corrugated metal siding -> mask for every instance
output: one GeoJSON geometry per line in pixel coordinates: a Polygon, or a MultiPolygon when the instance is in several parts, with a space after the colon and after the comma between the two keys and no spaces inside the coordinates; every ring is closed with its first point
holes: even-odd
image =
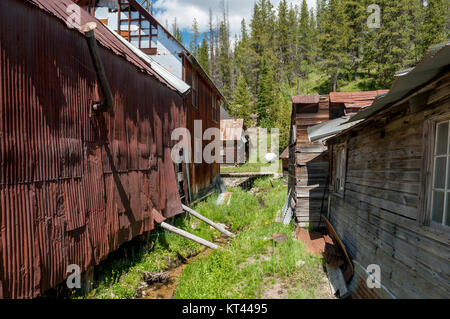
{"type": "MultiPolygon", "coordinates": [[[[187,123],[187,127],[191,133],[191,144],[193,149],[194,145],[194,120],[202,120],[202,135],[207,128],[215,128],[220,129],[220,117],[217,122],[212,120],[212,106],[211,108],[212,95],[215,94],[213,88],[207,84],[200,74],[198,74],[198,107],[193,107],[191,93],[185,100],[186,115],[187,123]]],[[[209,164],[204,161],[199,164],[190,164],[190,180],[192,200],[200,198],[210,191],[214,189],[216,179],[220,174],[220,164],[218,163],[209,164]]],[[[192,66],[186,57],[187,56],[183,56],[184,79],[188,84],[192,84],[192,66]]],[[[203,148],[211,142],[212,141],[203,141],[203,148]]],[[[194,153],[192,149],[191,153],[191,158],[193,162],[194,153]]]]}
{"type": "MultiPolygon", "coordinates": [[[[148,70],[144,72],[138,61],[130,62],[101,46],[100,52],[115,100],[113,111],[99,116],[92,114],[90,106],[93,101],[101,100],[95,72],[84,36],[77,31],[68,29],[66,25],[50,14],[29,3],[10,0],[2,0],[0,6],[0,208],[0,298],[26,298],[33,297],[62,282],[67,276],[66,272],[68,264],[77,264],[84,270],[97,263],[126,241],[154,227],[153,210],[161,212],[166,218],[182,212],[170,151],[173,144],[170,140],[170,132],[177,127],[185,127],[186,121],[181,97],[148,70]]],[[[99,27],[95,35],[105,39],[104,30],[99,27]]],[[[65,1],[47,1],[56,7],[65,1]]],[[[88,14],[83,11],[83,19],[88,14]]],[[[111,45],[118,45],[112,40],[111,45]]]]}

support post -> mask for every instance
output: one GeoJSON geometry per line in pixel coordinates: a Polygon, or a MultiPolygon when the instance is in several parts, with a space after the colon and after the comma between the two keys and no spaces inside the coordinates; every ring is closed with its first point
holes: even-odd
{"type": "Polygon", "coordinates": [[[189,213],[195,217],[203,221],[219,231],[229,237],[234,237],[236,236],[232,233],[228,231],[219,225],[210,220],[197,212],[194,210],[184,205],[182,205],[182,207],[185,211],[189,213]]]}
{"type": "Polygon", "coordinates": [[[206,240],[182,230],[164,222],[163,222],[159,225],[163,228],[169,231],[177,234],[181,236],[196,242],[212,249],[217,249],[220,247],[219,246],[206,240]]]}

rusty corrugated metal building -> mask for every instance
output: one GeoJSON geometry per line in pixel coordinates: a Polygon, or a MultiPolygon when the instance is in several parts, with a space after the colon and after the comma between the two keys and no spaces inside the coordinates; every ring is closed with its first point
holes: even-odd
{"type": "MultiPolygon", "coordinates": [[[[73,0],[78,4],[113,30],[122,36],[133,45],[141,50],[151,58],[162,65],[180,79],[192,86],[192,92],[184,99],[187,127],[191,133],[191,142],[192,148],[197,142],[194,135],[195,121],[202,121],[201,135],[209,128],[215,128],[220,129],[220,110],[225,104],[225,99],[214,83],[196,59],[169,31],[135,0],[73,0]]],[[[201,199],[215,190],[216,180],[220,173],[220,164],[201,161],[201,163],[194,163],[195,152],[190,152],[189,177],[189,192],[191,201],[201,199]]],[[[206,140],[201,142],[203,148],[210,142],[206,140]]]]}
{"type": "Polygon", "coordinates": [[[69,18],[71,0],[1,0],[0,5],[0,272],[0,298],[27,298],[34,297],[66,279],[67,265],[78,264],[83,271],[98,263],[123,243],[152,229],[155,223],[182,212],[174,165],[171,159],[171,131],[178,127],[186,127],[186,116],[183,97],[178,90],[156,72],[102,24],[98,23],[95,32],[105,70],[115,101],[112,111],[96,115],[92,110],[92,103],[103,99],[85,37],[79,26],[96,20],[82,9],[80,22],[69,18]]]}

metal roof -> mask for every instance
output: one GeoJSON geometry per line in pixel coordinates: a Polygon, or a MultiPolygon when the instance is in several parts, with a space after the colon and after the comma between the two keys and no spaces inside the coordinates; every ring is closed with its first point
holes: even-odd
{"type": "Polygon", "coordinates": [[[223,120],[227,119],[231,119],[231,117],[228,113],[224,107],[220,106],[220,119],[223,120]]]}
{"type": "Polygon", "coordinates": [[[416,67],[402,71],[397,73],[393,84],[390,91],[385,95],[376,99],[372,105],[362,110],[350,119],[349,122],[353,122],[368,118],[376,113],[402,99],[415,90],[423,86],[440,74],[450,66],[450,41],[433,46],[429,49],[427,53],[421,61],[416,67]]]}
{"type": "Polygon", "coordinates": [[[196,68],[202,73],[203,77],[216,92],[221,96],[223,100],[226,100],[222,93],[208,74],[203,68],[199,62],[195,57],[195,56],[190,53],[182,43],[175,38],[160,22],[136,0],[128,0],[130,4],[134,6],[141,14],[159,25],[164,32],[171,38],[180,45],[183,50],[186,57],[190,62],[196,66],[196,68]]]}
{"type": "Polygon", "coordinates": [[[345,116],[332,120],[313,126],[312,126],[307,129],[308,133],[309,140],[312,142],[325,138],[332,136],[359,123],[361,120],[359,121],[348,123],[350,116],[345,116]]]}
{"type": "Polygon", "coordinates": [[[161,82],[173,90],[177,91],[182,95],[186,94],[190,87],[186,83],[182,84],[179,79],[163,68],[155,62],[144,58],[145,54],[141,51],[128,44],[128,42],[119,38],[117,34],[93,17],[86,11],[80,8],[81,15],[79,21],[71,18],[72,11],[67,8],[75,3],[71,0],[61,0],[57,1],[47,0],[28,0],[33,4],[46,11],[58,18],[65,24],[81,33],[81,26],[89,22],[95,22],[97,26],[94,31],[96,39],[100,45],[112,51],[117,55],[124,57],[126,60],[135,65],[144,72],[154,76],[161,82]]]}
{"type": "Polygon", "coordinates": [[[185,95],[189,93],[190,87],[189,85],[174,75],[165,68],[160,64],[152,59],[152,58],[133,45],[113,30],[106,25],[105,25],[113,34],[117,38],[139,57],[143,60],[157,73],[170,84],[179,91],[180,94],[185,95]]]}
{"type": "Polygon", "coordinates": [[[308,95],[301,95],[293,96],[292,99],[292,103],[295,104],[318,104],[320,100],[320,95],[318,94],[312,94],[308,95]]]}
{"type": "Polygon", "coordinates": [[[332,92],[328,95],[330,95],[330,102],[333,103],[356,104],[363,104],[367,101],[371,102],[379,95],[384,94],[389,92],[389,90],[377,90],[375,91],[350,92],[332,92]]]}
{"type": "Polygon", "coordinates": [[[289,159],[289,147],[287,147],[282,153],[279,158],[282,159],[289,159]]]}

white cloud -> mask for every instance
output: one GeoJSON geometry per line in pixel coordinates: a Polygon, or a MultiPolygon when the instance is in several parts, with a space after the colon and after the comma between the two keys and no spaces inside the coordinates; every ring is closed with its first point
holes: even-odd
{"type": "MultiPolygon", "coordinates": [[[[156,12],[155,17],[165,26],[167,20],[170,26],[176,16],[178,26],[185,31],[190,31],[193,19],[196,18],[199,24],[199,31],[204,32],[208,31],[209,13],[209,7],[213,10],[214,21],[216,21],[216,16],[220,17],[222,13],[221,4],[221,0],[156,0],[154,3],[154,8],[156,12]]],[[[254,6],[255,0],[227,0],[228,4],[231,36],[234,37],[234,33],[239,33],[242,18],[245,18],[247,24],[250,22],[254,6]]],[[[316,0],[307,0],[309,8],[316,6],[316,0]]],[[[288,0],[288,3],[298,4],[300,7],[302,0],[288,0]]],[[[277,8],[280,0],[272,0],[272,4],[277,8]]]]}

